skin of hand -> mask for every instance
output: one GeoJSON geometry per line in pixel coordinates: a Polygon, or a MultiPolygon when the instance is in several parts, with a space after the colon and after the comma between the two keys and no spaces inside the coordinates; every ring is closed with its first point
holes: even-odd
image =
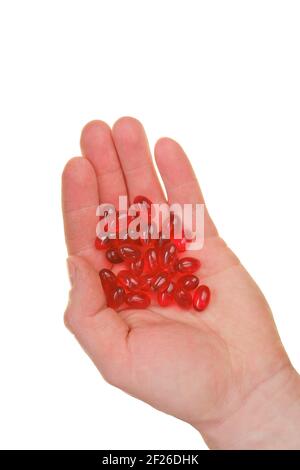
{"type": "MultiPolygon", "coordinates": [[[[62,200],[66,241],[69,255],[68,263],[71,285],[69,301],[65,314],[65,323],[109,383],[163,411],[189,423],[199,431],[211,449],[300,449],[300,378],[292,366],[279,338],[270,309],[261,291],[233,253],[219,236],[207,210],[205,214],[205,240],[203,250],[191,254],[201,260],[202,266],[198,274],[201,283],[207,284],[211,290],[211,301],[205,312],[183,311],[175,306],[164,308],[153,306],[146,310],[125,309],[119,313],[107,307],[98,274],[101,268],[110,266],[103,252],[95,250],[96,208],[100,202],[118,204],[118,195],[128,195],[130,202],[137,194],[143,194],[154,202],[167,202],[155,170],[145,132],[140,122],[132,117],[122,117],[111,128],[103,121],[92,121],[84,127],[81,137],[82,157],[73,158],[66,164],[62,178],[62,200]]],[[[155,160],[164,184],[169,203],[204,203],[196,177],[186,155],[180,145],[170,138],[160,138],[155,146],[155,160]]]]}

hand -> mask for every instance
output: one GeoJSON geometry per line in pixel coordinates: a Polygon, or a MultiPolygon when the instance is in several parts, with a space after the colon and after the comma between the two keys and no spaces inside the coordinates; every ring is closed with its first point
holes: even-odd
{"type": "MultiPolygon", "coordinates": [[[[65,315],[65,322],[108,382],[161,410],[190,423],[200,431],[211,448],[279,448],[300,445],[293,441],[293,432],[283,435],[282,425],[277,417],[280,413],[288,419],[290,427],[300,410],[299,376],[292,367],[280,341],[269,306],[258,287],[236,257],[219,236],[209,214],[205,212],[205,244],[201,251],[191,253],[202,261],[202,266],[198,274],[201,282],[208,285],[212,294],[208,308],[202,313],[183,311],[176,307],[162,308],[154,306],[146,310],[125,309],[119,313],[107,307],[98,275],[100,268],[110,267],[103,253],[95,250],[96,206],[101,202],[117,204],[119,195],[127,195],[131,201],[137,194],[143,194],[154,202],[165,202],[165,197],[154,168],[145,133],[141,124],[133,118],[120,118],[111,129],[102,121],[93,121],[84,128],[81,137],[82,157],[74,158],[67,163],[63,173],[63,208],[66,239],[69,255],[68,263],[72,286],[69,303],[65,315]]],[[[168,138],[161,138],[155,146],[155,159],[165,186],[169,203],[204,203],[196,178],[188,159],[179,144],[168,138]]]]}

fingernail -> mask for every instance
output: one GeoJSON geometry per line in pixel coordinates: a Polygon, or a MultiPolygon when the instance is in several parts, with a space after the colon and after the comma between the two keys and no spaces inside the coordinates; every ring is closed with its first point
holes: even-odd
{"type": "Polygon", "coordinates": [[[71,286],[73,286],[75,282],[76,271],[76,267],[72,261],[68,258],[67,261],[67,265],[68,273],[70,281],[71,286]]]}

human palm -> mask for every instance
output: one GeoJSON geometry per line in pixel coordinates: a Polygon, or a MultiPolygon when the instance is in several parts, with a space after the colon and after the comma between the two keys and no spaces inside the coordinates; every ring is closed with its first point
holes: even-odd
{"type": "MultiPolygon", "coordinates": [[[[107,381],[157,408],[192,424],[202,431],[212,423],[222,422],[242,408],[255,389],[289,365],[289,360],[281,344],[269,307],[260,290],[236,257],[218,235],[216,229],[207,212],[205,214],[205,240],[203,249],[191,254],[200,259],[202,265],[197,275],[211,290],[211,302],[204,312],[184,311],[175,305],[165,308],[153,304],[146,310],[124,309],[118,312],[107,307],[97,271],[104,267],[110,267],[103,253],[95,250],[96,207],[100,202],[117,203],[118,195],[127,195],[131,201],[136,194],[143,194],[154,202],[165,202],[165,197],[153,166],[145,133],[140,123],[132,118],[120,118],[111,130],[101,121],[90,122],[83,130],[81,141],[83,156],[68,161],[63,174],[63,206],[66,238],[69,254],[69,265],[73,284],[65,317],[67,325],[90,356],[107,381]]],[[[203,198],[189,161],[180,146],[172,139],[162,138],[155,146],[156,161],[165,186],[169,203],[203,203],[203,198]]]]}

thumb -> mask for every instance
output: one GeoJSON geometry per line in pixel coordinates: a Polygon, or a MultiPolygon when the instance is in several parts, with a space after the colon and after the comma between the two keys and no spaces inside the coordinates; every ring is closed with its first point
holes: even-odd
{"type": "Polygon", "coordinates": [[[89,263],[79,256],[70,256],[67,260],[67,264],[71,288],[69,295],[69,303],[65,315],[65,322],[67,327],[72,330],[72,326],[78,321],[83,318],[92,316],[105,307],[105,300],[100,280],[97,272],[91,267],[89,263]]]}
{"type": "Polygon", "coordinates": [[[124,322],[116,311],[106,306],[105,298],[98,273],[94,269],[87,261],[78,256],[70,256],[67,261],[68,268],[71,286],[69,297],[69,301],[64,318],[66,326],[75,336],[83,348],[94,362],[106,380],[115,384],[115,376],[119,376],[119,368],[124,369],[124,362],[127,357],[127,337],[129,330],[128,325],[124,322]]]}

